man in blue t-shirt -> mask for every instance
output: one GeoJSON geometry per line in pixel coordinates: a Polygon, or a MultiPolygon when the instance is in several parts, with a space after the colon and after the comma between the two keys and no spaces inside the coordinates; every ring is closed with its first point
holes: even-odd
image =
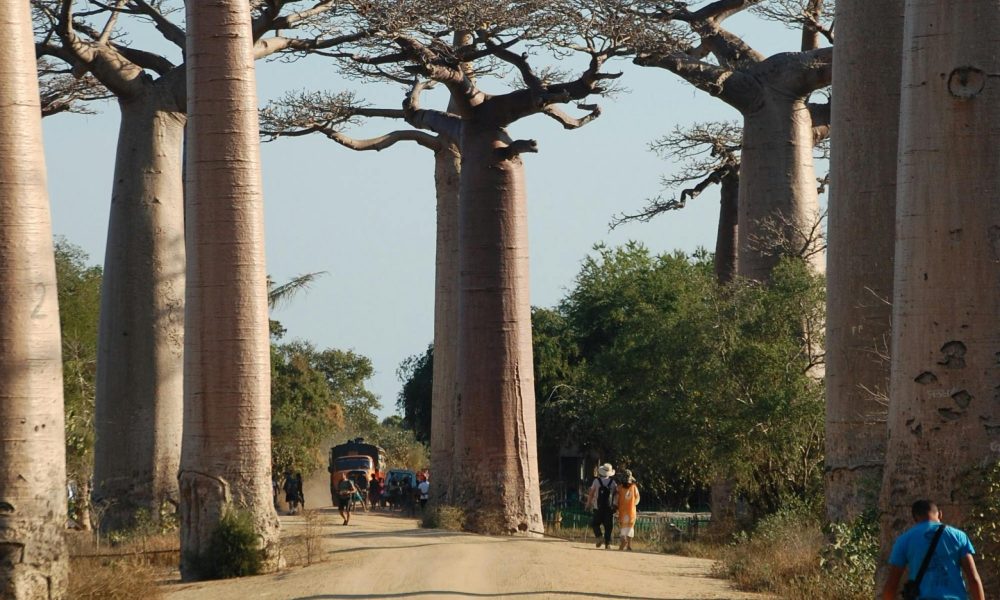
{"type": "Polygon", "coordinates": [[[941,524],[941,514],[936,504],[928,500],[919,500],[912,505],[912,515],[916,524],[899,536],[893,546],[889,559],[889,573],[883,593],[883,600],[895,600],[904,569],[908,574],[907,580],[915,580],[935,534],[938,528],[944,528],[921,581],[919,598],[929,600],[985,600],[984,591],[973,557],[974,549],[967,535],[961,530],[941,524]]]}

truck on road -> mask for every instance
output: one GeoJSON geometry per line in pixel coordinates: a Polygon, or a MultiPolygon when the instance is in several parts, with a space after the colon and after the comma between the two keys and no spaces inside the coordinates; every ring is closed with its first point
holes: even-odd
{"type": "Polygon", "coordinates": [[[343,473],[356,484],[363,489],[367,488],[373,474],[377,477],[382,478],[387,467],[387,462],[384,450],[377,445],[365,443],[363,438],[356,438],[330,448],[328,471],[330,475],[330,483],[331,499],[335,506],[337,502],[337,485],[343,473]],[[361,485],[362,478],[365,483],[361,485]]]}

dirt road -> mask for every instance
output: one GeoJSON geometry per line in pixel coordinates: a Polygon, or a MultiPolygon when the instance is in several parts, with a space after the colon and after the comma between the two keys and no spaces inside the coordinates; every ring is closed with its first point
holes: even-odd
{"type": "MultiPolygon", "coordinates": [[[[725,599],[762,598],[733,591],[727,582],[710,577],[711,561],[646,553],[598,549],[591,545],[552,539],[497,538],[419,528],[415,520],[375,513],[360,513],[344,528],[333,509],[324,509],[321,524],[323,563],[289,569],[279,574],[234,580],[187,584],[172,583],[164,586],[169,600],[255,600],[259,599],[348,600],[375,598],[516,598],[539,599],[548,598],[725,599]]],[[[286,536],[301,535],[304,524],[302,517],[281,517],[286,536]]]]}

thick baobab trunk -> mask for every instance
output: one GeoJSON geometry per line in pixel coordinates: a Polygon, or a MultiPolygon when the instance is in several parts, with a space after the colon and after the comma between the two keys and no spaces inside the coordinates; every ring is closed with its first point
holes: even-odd
{"type": "MultiPolygon", "coordinates": [[[[767,280],[782,254],[797,253],[806,245],[808,236],[819,218],[819,213],[813,156],[813,140],[812,121],[804,98],[791,97],[772,89],[765,89],[760,102],[753,108],[744,112],[744,124],[741,166],[739,203],[738,272],[741,276],[760,281],[767,280]]],[[[818,271],[823,269],[823,253],[816,253],[810,260],[818,271]]]]}
{"type": "Polygon", "coordinates": [[[67,510],[61,349],[54,256],[42,140],[41,117],[29,2],[6,2],[0,14],[0,24],[9,37],[0,48],[0,408],[0,597],[13,600],[48,600],[65,597],[67,574],[66,550],[63,535],[67,510]]]}
{"type": "Polygon", "coordinates": [[[834,50],[836,68],[833,77],[831,188],[828,217],[826,394],[826,509],[830,521],[847,521],[876,506],[884,459],[886,431],[884,402],[888,397],[889,361],[887,356],[890,332],[895,219],[897,146],[902,42],[903,0],[891,0],[880,7],[880,18],[872,19],[870,2],[863,0],[841,0],[836,4],[837,40],[834,50]]]}
{"type": "Polygon", "coordinates": [[[1000,327],[1000,169],[995,150],[1000,142],[1000,87],[991,75],[1000,72],[1000,8],[993,0],[976,0],[948,4],[927,0],[906,1],[900,129],[891,370],[888,441],[881,500],[883,548],[910,522],[910,505],[918,497],[936,500],[949,523],[962,527],[975,503],[970,497],[977,481],[977,468],[1000,459],[1000,391],[1000,327]]]}
{"type": "Polygon", "coordinates": [[[187,271],[184,382],[184,427],[179,485],[180,491],[182,578],[199,577],[192,559],[205,554],[211,534],[225,511],[235,508],[249,513],[259,537],[266,571],[278,568],[278,520],[272,503],[271,484],[268,316],[263,234],[263,205],[259,150],[255,77],[248,3],[240,0],[187,3],[188,142],[186,146],[187,271]]]}
{"type": "Polygon", "coordinates": [[[720,284],[726,284],[733,280],[737,272],[738,256],[737,246],[738,234],[739,188],[739,174],[736,170],[723,176],[720,183],[720,211],[714,262],[715,271],[717,279],[720,284]]]}
{"type": "Polygon", "coordinates": [[[525,532],[542,530],[537,460],[529,281],[527,213],[523,165],[519,157],[504,157],[506,134],[502,128],[469,119],[463,124],[460,196],[460,266],[458,395],[456,405],[456,471],[453,478],[459,501],[470,513],[473,528],[482,531],[525,532]]]}
{"type": "Polygon", "coordinates": [[[435,289],[433,384],[431,415],[431,465],[434,476],[433,496],[436,503],[451,503],[455,492],[452,483],[455,449],[455,416],[454,409],[457,381],[458,292],[459,280],[459,181],[461,165],[461,155],[457,144],[449,143],[442,137],[441,146],[435,153],[435,181],[437,200],[437,223],[435,289]]]}
{"type": "Polygon", "coordinates": [[[96,394],[95,495],[109,504],[101,525],[107,531],[131,526],[137,509],[145,509],[155,519],[164,507],[172,511],[177,502],[177,472],[179,468],[183,403],[184,275],[185,268],[182,151],[185,107],[175,107],[173,99],[156,93],[164,88],[149,86],[149,95],[120,101],[121,119],[103,281],[96,394]]]}

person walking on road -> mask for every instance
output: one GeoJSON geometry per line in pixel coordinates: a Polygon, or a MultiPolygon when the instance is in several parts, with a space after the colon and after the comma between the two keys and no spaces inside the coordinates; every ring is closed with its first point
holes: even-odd
{"type": "Polygon", "coordinates": [[[337,485],[337,494],[338,510],[340,515],[343,519],[342,525],[347,526],[349,523],[351,515],[351,503],[353,495],[357,492],[356,486],[348,477],[346,473],[341,473],[341,478],[337,485]]]}
{"type": "Polygon", "coordinates": [[[615,471],[610,463],[605,463],[598,467],[598,473],[589,489],[586,505],[593,511],[592,528],[597,539],[596,547],[600,548],[603,542],[604,548],[609,550],[617,498],[617,485],[613,478],[615,471]]]}
{"type": "Polygon", "coordinates": [[[426,505],[429,499],[429,488],[430,486],[428,478],[424,478],[418,485],[419,502],[421,511],[424,514],[426,505]]]}
{"type": "Polygon", "coordinates": [[[637,505],[640,500],[639,490],[632,472],[628,469],[623,469],[618,490],[617,506],[620,541],[619,550],[632,551],[631,541],[634,535],[637,513],[637,505]]]}
{"type": "Polygon", "coordinates": [[[295,485],[296,499],[299,510],[305,511],[304,486],[302,474],[298,472],[294,475],[295,481],[295,485]]]}
{"type": "Polygon", "coordinates": [[[285,499],[288,506],[288,513],[286,514],[292,515],[296,514],[298,505],[299,496],[295,478],[291,471],[286,471],[283,486],[283,490],[285,493],[285,499]]]}
{"type": "Polygon", "coordinates": [[[883,600],[895,600],[904,569],[909,573],[907,584],[903,592],[903,598],[930,600],[985,600],[984,588],[974,561],[974,549],[968,537],[962,530],[941,524],[941,512],[933,501],[919,500],[912,505],[912,517],[916,523],[896,539],[889,558],[889,572],[882,596],[883,600]]]}
{"type": "Polygon", "coordinates": [[[380,506],[382,493],[380,482],[375,473],[372,473],[368,492],[369,504],[373,510],[377,509],[380,506]]]}

